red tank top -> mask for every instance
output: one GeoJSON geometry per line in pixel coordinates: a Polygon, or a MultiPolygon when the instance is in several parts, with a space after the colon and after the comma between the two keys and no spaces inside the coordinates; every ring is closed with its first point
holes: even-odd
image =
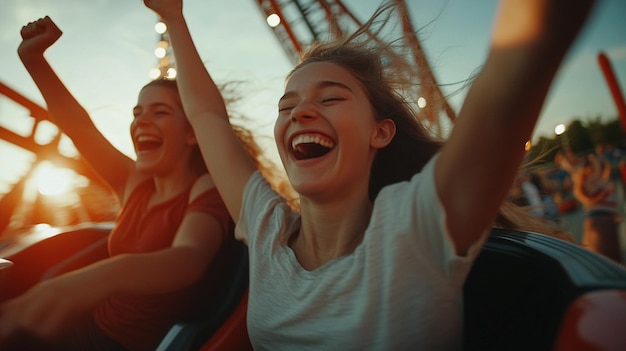
{"type": "Polygon", "coordinates": [[[153,181],[149,180],[142,183],[134,190],[119,215],[115,227],[109,237],[109,255],[113,256],[125,253],[141,253],[150,252],[170,247],[179,226],[186,213],[193,211],[200,211],[212,214],[222,225],[226,234],[217,257],[205,272],[203,279],[191,286],[182,290],[166,294],[128,296],[111,296],[98,306],[94,312],[95,321],[106,335],[130,350],[154,350],[171,326],[180,321],[188,319],[200,314],[219,302],[211,298],[219,287],[220,283],[232,275],[230,269],[239,257],[231,253],[236,242],[233,235],[234,225],[219,194],[215,188],[208,190],[189,203],[190,188],[170,200],[148,208],[148,201],[155,190],[153,181]]]}

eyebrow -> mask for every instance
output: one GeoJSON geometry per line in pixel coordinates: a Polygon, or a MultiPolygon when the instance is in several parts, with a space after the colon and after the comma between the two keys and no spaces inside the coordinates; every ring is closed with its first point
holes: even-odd
{"type": "MultiPolygon", "coordinates": [[[[315,89],[321,89],[331,87],[336,87],[347,90],[353,94],[353,90],[347,85],[343,83],[335,81],[320,81],[315,84],[315,89]]],[[[284,100],[294,96],[298,94],[294,91],[290,91],[286,93],[279,99],[279,103],[284,100]]]]}

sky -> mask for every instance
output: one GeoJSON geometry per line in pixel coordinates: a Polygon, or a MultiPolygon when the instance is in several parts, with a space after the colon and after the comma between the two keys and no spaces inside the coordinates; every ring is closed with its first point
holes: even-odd
{"type": "MultiPolygon", "coordinates": [[[[69,89],[90,114],[99,130],[122,152],[134,157],[128,129],[139,89],[150,80],[147,72],[158,63],[153,53],[159,36],[153,30],[157,17],[138,0],[1,0],[0,12],[0,81],[37,103],[45,107],[42,97],[18,58],[16,51],[20,41],[19,29],[25,24],[48,14],[65,33],[46,53],[46,57],[69,89]]],[[[268,26],[256,0],[207,1],[203,0],[184,0],[184,11],[198,50],[216,82],[245,81],[241,88],[244,98],[235,108],[258,124],[248,126],[257,132],[270,155],[275,154],[272,132],[278,98],[282,95],[284,78],[293,65],[268,26]]],[[[602,51],[608,55],[624,93],[626,81],[626,0],[599,0],[591,18],[570,50],[550,90],[534,135],[552,137],[556,125],[578,119],[584,120],[599,117],[608,120],[618,118],[617,109],[597,62],[597,54],[602,51]]],[[[465,80],[478,70],[486,57],[490,32],[497,0],[470,1],[464,0],[414,0],[406,2],[435,76],[446,94],[459,90],[465,80]]],[[[0,142],[0,182],[11,182],[26,169],[24,155],[0,142]]],[[[7,99],[0,97],[0,125],[18,132],[27,134],[31,126],[7,99]]],[[[360,19],[365,20],[380,2],[372,0],[343,0],[344,4],[360,19]]],[[[453,108],[458,114],[466,90],[449,99],[453,108]]]]}

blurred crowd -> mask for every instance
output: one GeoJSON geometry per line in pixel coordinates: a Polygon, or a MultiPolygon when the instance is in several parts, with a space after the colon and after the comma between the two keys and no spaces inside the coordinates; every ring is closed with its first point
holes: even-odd
{"type": "Polygon", "coordinates": [[[623,219],[626,177],[626,152],[612,145],[603,144],[595,146],[595,150],[585,153],[574,153],[570,150],[561,151],[557,153],[553,163],[535,167],[529,167],[521,173],[511,190],[510,195],[513,202],[528,209],[534,217],[560,223],[564,215],[574,211],[582,211],[584,215],[581,243],[583,246],[618,262],[622,262],[619,226],[623,219]]]}

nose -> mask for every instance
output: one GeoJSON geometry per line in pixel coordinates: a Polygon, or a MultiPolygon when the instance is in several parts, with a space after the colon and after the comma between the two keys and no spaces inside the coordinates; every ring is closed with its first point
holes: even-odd
{"type": "Polygon", "coordinates": [[[134,126],[145,124],[148,122],[149,118],[149,114],[145,112],[140,112],[142,113],[136,113],[134,114],[134,118],[132,122],[132,125],[136,125],[134,126]]]}
{"type": "Polygon", "coordinates": [[[301,101],[291,110],[291,120],[295,122],[295,121],[299,121],[312,119],[316,117],[317,111],[313,103],[306,101],[301,101]]]}

